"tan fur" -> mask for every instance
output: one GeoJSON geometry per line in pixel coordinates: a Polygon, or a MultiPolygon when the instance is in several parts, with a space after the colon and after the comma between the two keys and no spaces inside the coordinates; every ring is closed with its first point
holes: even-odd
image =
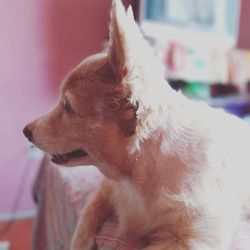
{"type": "Polygon", "coordinates": [[[110,43],[106,51],[86,59],[68,75],[62,85],[59,101],[53,110],[26,126],[32,131],[34,144],[50,154],[64,154],[79,148],[84,149],[89,155],[81,158],[73,158],[65,164],[70,166],[91,164],[96,165],[107,178],[103,183],[97,195],[83,211],[70,250],[89,250],[93,246],[96,233],[110,211],[114,210],[119,218],[119,230],[121,235],[126,238],[146,239],[145,250],[228,250],[233,230],[241,218],[242,208],[248,209],[249,189],[249,168],[250,128],[237,118],[227,114],[223,111],[213,109],[202,103],[189,100],[181,94],[177,93],[168,86],[150,47],[144,39],[134,21],[131,8],[126,14],[120,0],[114,0],[111,12],[110,43]],[[70,104],[71,112],[67,111],[63,103],[66,98],[70,104]]]}

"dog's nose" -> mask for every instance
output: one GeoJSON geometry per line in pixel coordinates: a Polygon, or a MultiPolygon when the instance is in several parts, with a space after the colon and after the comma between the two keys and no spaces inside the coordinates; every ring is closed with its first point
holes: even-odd
{"type": "Polygon", "coordinates": [[[24,135],[25,135],[30,142],[32,142],[33,138],[32,132],[31,129],[27,128],[29,127],[27,125],[23,130],[24,135]]]}

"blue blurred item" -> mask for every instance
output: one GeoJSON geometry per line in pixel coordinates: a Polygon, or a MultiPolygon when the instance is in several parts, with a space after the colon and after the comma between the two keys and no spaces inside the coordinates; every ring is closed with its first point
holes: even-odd
{"type": "Polygon", "coordinates": [[[213,98],[209,99],[208,103],[212,106],[215,107],[222,108],[231,113],[237,116],[242,118],[250,114],[250,96],[248,95],[235,95],[237,96],[223,97],[213,98]]]}

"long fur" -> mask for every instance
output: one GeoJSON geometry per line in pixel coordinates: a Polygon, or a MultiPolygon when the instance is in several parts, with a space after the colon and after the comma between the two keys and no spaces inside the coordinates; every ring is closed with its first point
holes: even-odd
{"type": "Polygon", "coordinates": [[[206,103],[189,100],[181,94],[171,89],[167,83],[152,50],[142,36],[133,18],[131,7],[126,13],[120,0],[114,0],[111,11],[110,44],[106,50],[83,61],[67,76],[62,85],[59,102],[51,112],[26,126],[32,131],[34,143],[50,154],[63,154],[78,148],[84,149],[89,155],[81,158],[73,158],[64,163],[69,166],[95,164],[106,177],[98,193],[83,211],[70,250],[90,250],[94,244],[94,238],[104,220],[111,212],[115,212],[119,219],[119,233],[126,238],[147,239],[144,250],[226,250],[229,246],[233,230],[245,213],[249,212],[250,185],[249,176],[250,168],[249,163],[250,131],[249,126],[239,119],[222,111],[209,107],[206,103]],[[74,112],[66,111],[62,101],[67,98],[74,112]]]}

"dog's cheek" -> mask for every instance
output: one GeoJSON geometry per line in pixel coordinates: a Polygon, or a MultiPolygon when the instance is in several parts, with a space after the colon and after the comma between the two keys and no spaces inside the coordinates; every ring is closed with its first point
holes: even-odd
{"type": "Polygon", "coordinates": [[[129,103],[124,104],[126,105],[122,105],[121,109],[116,113],[116,116],[117,122],[121,130],[125,137],[130,137],[134,135],[136,131],[137,122],[136,111],[135,107],[134,107],[129,103]]]}
{"type": "Polygon", "coordinates": [[[121,130],[125,137],[130,137],[134,135],[136,131],[136,127],[137,123],[136,118],[132,118],[130,119],[118,119],[118,124],[121,130]]]}
{"type": "Polygon", "coordinates": [[[119,96],[113,96],[106,100],[105,99],[108,112],[106,113],[111,114],[112,119],[114,119],[118,125],[122,133],[125,137],[130,137],[134,135],[136,131],[137,122],[136,113],[136,112],[138,108],[137,105],[135,108],[130,102],[129,104],[128,98],[123,95],[119,96]]]}

